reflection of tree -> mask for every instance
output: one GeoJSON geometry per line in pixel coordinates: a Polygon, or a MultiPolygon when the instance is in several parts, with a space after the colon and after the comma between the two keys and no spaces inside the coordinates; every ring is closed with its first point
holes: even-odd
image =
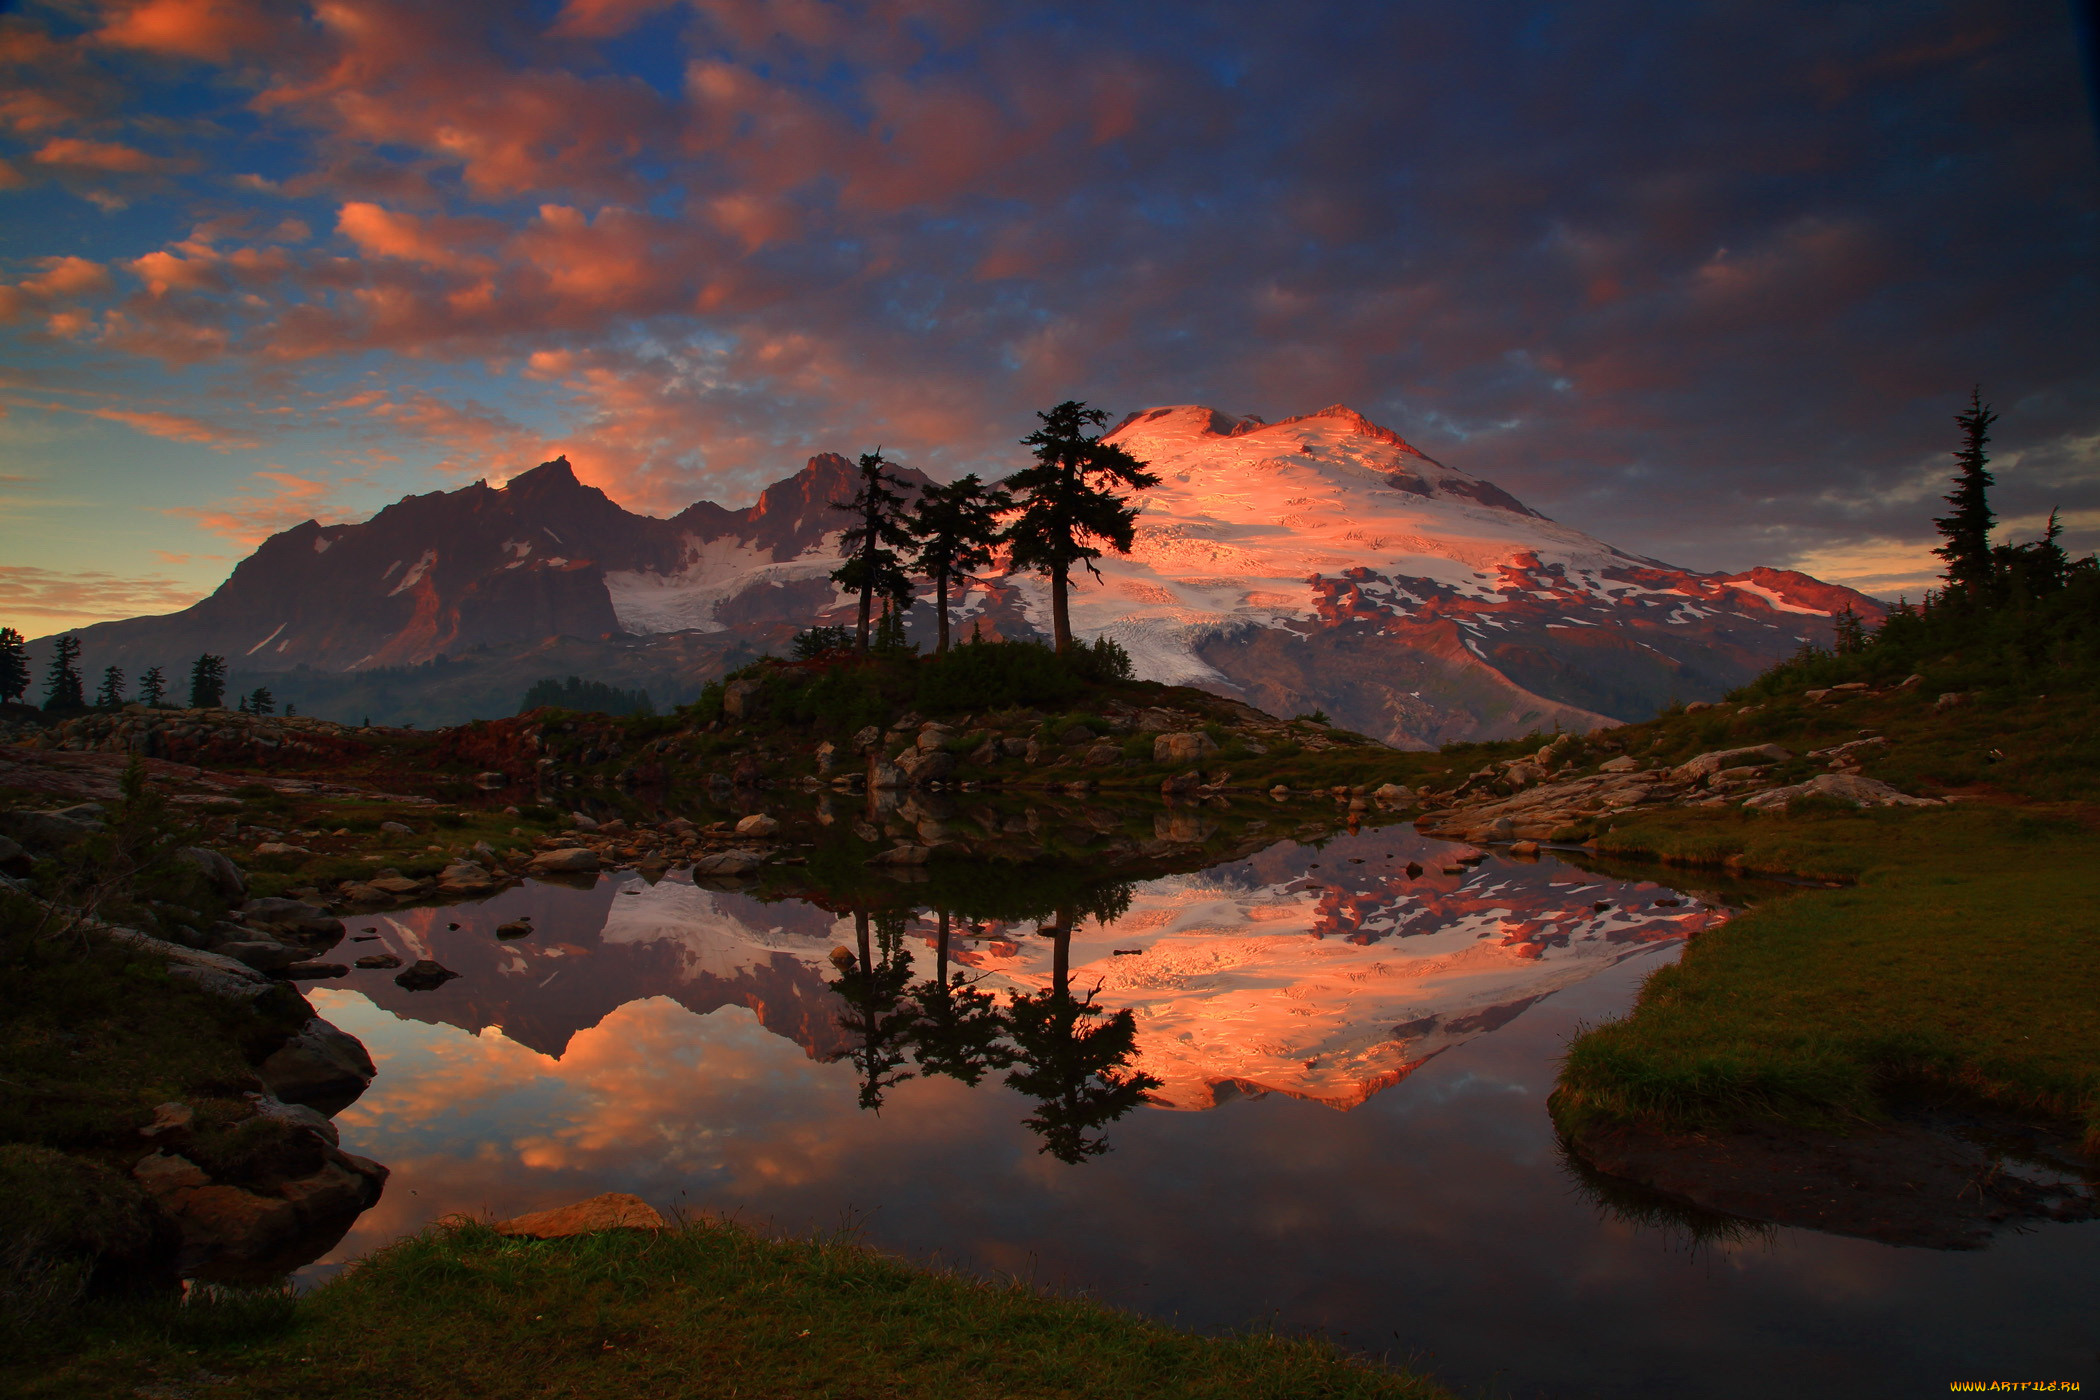
{"type": "Polygon", "coordinates": [[[864,909],[854,910],[858,955],[839,948],[832,956],[841,976],[831,985],[848,1006],[839,1023],[855,1040],[846,1054],[859,1070],[861,1107],[879,1109],[886,1089],[912,1076],[902,1071],[918,1017],[917,1008],[904,997],[913,965],[905,944],[906,913],[876,914],[872,949],[869,913],[864,909]]]}
{"type": "Polygon", "coordinates": [[[1014,1056],[1002,1040],[1007,1027],[992,995],[968,984],[963,973],[949,974],[951,914],[944,909],[937,914],[936,977],[913,988],[919,1009],[913,1051],[918,1066],[924,1073],[946,1075],[974,1087],[988,1069],[1010,1065],[1014,1056]]]}
{"type": "Polygon", "coordinates": [[[1061,909],[1054,927],[1045,931],[1054,941],[1052,985],[1040,994],[1013,996],[1007,1014],[1017,1067],[1006,1076],[1008,1085],[1038,1101],[1038,1112],[1024,1122],[1045,1139],[1042,1150],[1073,1164],[1108,1150],[1106,1138],[1088,1133],[1125,1115],[1163,1082],[1144,1073],[1123,1071],[1135,1048],[1135,1021],[1128,1008],[1106,1015],[1093,1005],[1093,994],[1075,998],[1069,988],[1069,945],[1074,915],[1061,909]]]}

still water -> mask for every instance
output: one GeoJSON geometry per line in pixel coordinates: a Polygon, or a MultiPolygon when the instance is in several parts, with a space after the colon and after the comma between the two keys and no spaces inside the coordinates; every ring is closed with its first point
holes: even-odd
{"type": "Polygon", "coordinates": [[[307,1278],[453,1211],[510,1216],[614,1189],[788,1233],[849,1228],[877,1247],[986,1274],[1023,1276],[1204,1330],[1273,1323],[1416,1364],[1463,1392],[1512,1396],[1887,1396],[1942,1393],[1953,1379],[2099,1379],[2100,1226],[2056,1226],[1966,1254],[1908,1250],[1785,1228],[1697,1242],[1679,1227],[1633,1224],[1593,1201],[1562,1162],[1545,1109],[1559,1052],[1578,1027],[1623,1013],[1645,975],[1728,914],[1712,898],[1428,840],[1403,826],[1270,849],[1200,872],[1073,896],[1039,919],[951,911],[945,964],[965,1002],[948,1002],[942,1038],[908,1028],[942,962],[938,916],[901,893],[873,912],[613,874],[589,889],[533,884],[479,903],[355,920],[344,951],[435,958],[463,975],[423,993],[369,971],[310,993],[320,1012],[366,1042],[381,1074],[339,1121],[345,1145],[393,1168],[385,1197],[307,1278]],[[532,932],[498,939],[496,927],[524,916],[532,932]]]}

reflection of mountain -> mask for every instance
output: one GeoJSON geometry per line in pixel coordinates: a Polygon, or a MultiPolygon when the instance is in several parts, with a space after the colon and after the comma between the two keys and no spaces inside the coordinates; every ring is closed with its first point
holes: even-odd
{"type": "Polygon", "coordinates": [[[352,925],[356,933],[373,927],[381,938],[348,948],[359,954],[381,946],[407,960],[431,956],[463,975],[432,991],[410,992],[394,984],[391,972],[356,973],[352,986],[397,1015],[475,1030],[499,1025],[510,1039],[559,1058],[576,1031],[593,1026],[620,1005],[663,994],[700,1015],[733,1003],[750,1007],[767,1029],[827,1058],[843,1044],[836,1025],[837,1002],[825,983],[822,955],[834,944],[831,914],[795,900],[767,905],[741,895],[700,890],[688,883],[665,881],[652,887],[635,876],[604,880],[590,890],[532,883],[479,904],[408,910],[352,925]],[[496,925],[529,916],[536,932],[519,939],[498,940],[496,925]]]}
{"type": "MultiPolygon", "coordinates": [[[[1241,863],[1140,885],[1127,912],[1105,926],[1088,920],[1071,939],[1071,986],[1110,1009],[1130,1007],[1138,1023],[1136,1068],[1163,1081],[1157,1101],[1187,1109],[1272,1090],[1351,1108],[1441,1050],[1507,1023],[1537,999],[1636,953],[1722,920],[1722,911],[1657,902],[1672,896],[1654,886],[1599,879],[1554,863],[1452,865],[1466,850],[1398,828],[1336,838],[1318,850],[1284,841],[1241,863]]],[[[464,975],[431,992],[404,992],[387,973],[357,973],[350,985],[400,1015],[473,1029],[500,1025],[511,1039],[558,1057],[572,1036],[626,1003],[662,994],[701,1014],[732,1003],[751,1007],[766,1028],[827,1059],[846,1048],[837,1020],[844,1007],[826,985],[832,948],[853,942],[852,921],[800,901],[769,902],[624,874],[586,890],[530,885],[481,904],[405,912],[373,921],[378,943],[406,959],[431,956],[464,975]],[[499,943],[495,925],[529,914],[537,932],[499,943]]],[[[1051,943],[1030,928],[989,924],[959,930],[952,962],[994,993],[1037,992],[1051,982],[1051,943]]],[[[920,923],[910,933],[921,976],[932,974],[931,929],[920,923]]]]}

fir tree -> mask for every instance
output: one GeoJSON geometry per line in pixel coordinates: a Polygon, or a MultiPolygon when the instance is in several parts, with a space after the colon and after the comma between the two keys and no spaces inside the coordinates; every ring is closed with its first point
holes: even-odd
{"type": "Polygon", "coordinates": [[[22,633],[11,627],[0,627],[0,702],[18,702],[27,690],[31,680],[31,670],[26,656],[22,633]]]}
{"type": "Polygon", "coordinates": [[[207,653],[199,656],[192,667],[190,689],[190,707],[195,708],[211,708],[222,706],[226,679],[226,662],[224,657],[207,653]]]}
{"type": "Polygon", "coordinates": [[[78,637],[68,634],[56,638],[51,662],[46,681],[46,696],[43,708],[47,711],[79,710],[86,707],[83,681],[77,664],[82,649],[78,637]]]}
{"type": "Polygon", "coordinates": [[[123,693],[125,681],[124,671],[112,664],[106,669],[99,688],[95,703],[98,708],[108,710],[120,709],[125,704],[123,693]]]}
{"type": "Polygon", "coordinates": [[[1995,479],[1987,469],[1988,456],[1985,449],[1996,414],[1980,400],[1980,388],[1972,391],[1971,408],[1955,417],[1963,435],[1963,445],[1955,453],[1957,467],[1953,489],[1944,499],[1951,509],[1949,516],[1933,521],[1946,542],[1933,551],[1946,562],[1945,577],[1949,596],[1978,604],[1988,601],[1994,579],[1990,533],[1995,520],[1986,496],[1995,479]]]}
{"type": "Polygon", "coordinates": [[[1837,654],[1854,654],[1864,651],[1868,641],[1864,621],[1848,604],[1832,617],[1835,636],[1835,650],[1837,654]]]}
{"type": "Polygon", "coordinates": [[[267,687],[257,687],[246,699],[244,708],[250,713],[258,715],[270,715],[277,712],[272,692],[267,687]]]}
{"type": "Polygon", "coordinates": [[[139,698],[140,702],[151,707],[159,707],[164,703],[166,691],[166,683],[163,669],[157,665],[145,671],[140,677],[139,686],[139,698]]]}
{"type": "Polygon", "coordinates": [[[1003,538],[997,516],[1012,507],[1011,497],[1000,487],[987,488],[974,472],[947,486],[930,485],[922,489],[910,527],[917,542],[910,566],[935,584],[938,626],[936,654],[945,653],[950,645],[949,592],[951,582],[966,581],[972,571],[990,562],[993,547],[1003,538]]]}
{"type": "Polygon", "coordinates": [[[1081,402],[1067,401],[1038,416],[1043,426],[1021,441],[1034,449],[1038,464],[1012,476],[1005,484],[1018,496],[1021,514],[1008,530],[1014,568],[1038,571],[1050,579],[1055,650],[1063,654],[1071,649],[1068,597],[1070,569],[1077,562],[1098,576],[1092,560],[1102,554],[1097,541],[1126,554],[1134,538],[1135,508],[1114,490],[1118,486],[1144,490],[1160,480],[1122,447],[1106,444],[1087,430],[1100,427],[1108,415],[1081,402]]]}
{"type": "Polygon", "coordinates": [[[867,653],[874,602],[879,597],[905,605],[911,597],[910,577],[902,565],[900,552],[913,542],[903,520],[904,497],[892,489],[906,484],[883,469],[891,464],[878,449],[859,458],[860,486],[851,500],[830,502],[832,508],[854,514],[859,522],[843,534],[840,550],[847,562],[829,576],[835,583],[859,595],[857,651],[867,653]]]}

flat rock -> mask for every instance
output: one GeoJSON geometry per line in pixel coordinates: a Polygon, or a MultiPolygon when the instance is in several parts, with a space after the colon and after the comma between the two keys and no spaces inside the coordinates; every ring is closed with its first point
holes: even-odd
{"type": "Polygon", "coordinates": [[[1741,806],[1754,810],[1784,810],[1796,800],[1807,797],[1828,797],[1861,808],[1896,806],[1928,807],[1944,805],[1941,800],[1907,795],[1886,783],[1849,773],[1825,773],[1804,783],[1761,792],[1745,800],[1741,806]]]}
{"type": "Polygon", "coordinates": [[[596,853],[584,847],[569,847],[538,853],[531,862],[532,868],[538,871],[549,873],[589,873],[598,871],[602,866],[596,853]]]}
{"type": "Polygon", "coordinates": [[[625,1193],[608,1193],[563,1207],[528,1214],[498,1222],[495,1227],[502,1234],[546,1239],[561,1238],[617,1229],[662,1230],[668,1225],[659,1212],[638,1197],[625,1193]]]}

